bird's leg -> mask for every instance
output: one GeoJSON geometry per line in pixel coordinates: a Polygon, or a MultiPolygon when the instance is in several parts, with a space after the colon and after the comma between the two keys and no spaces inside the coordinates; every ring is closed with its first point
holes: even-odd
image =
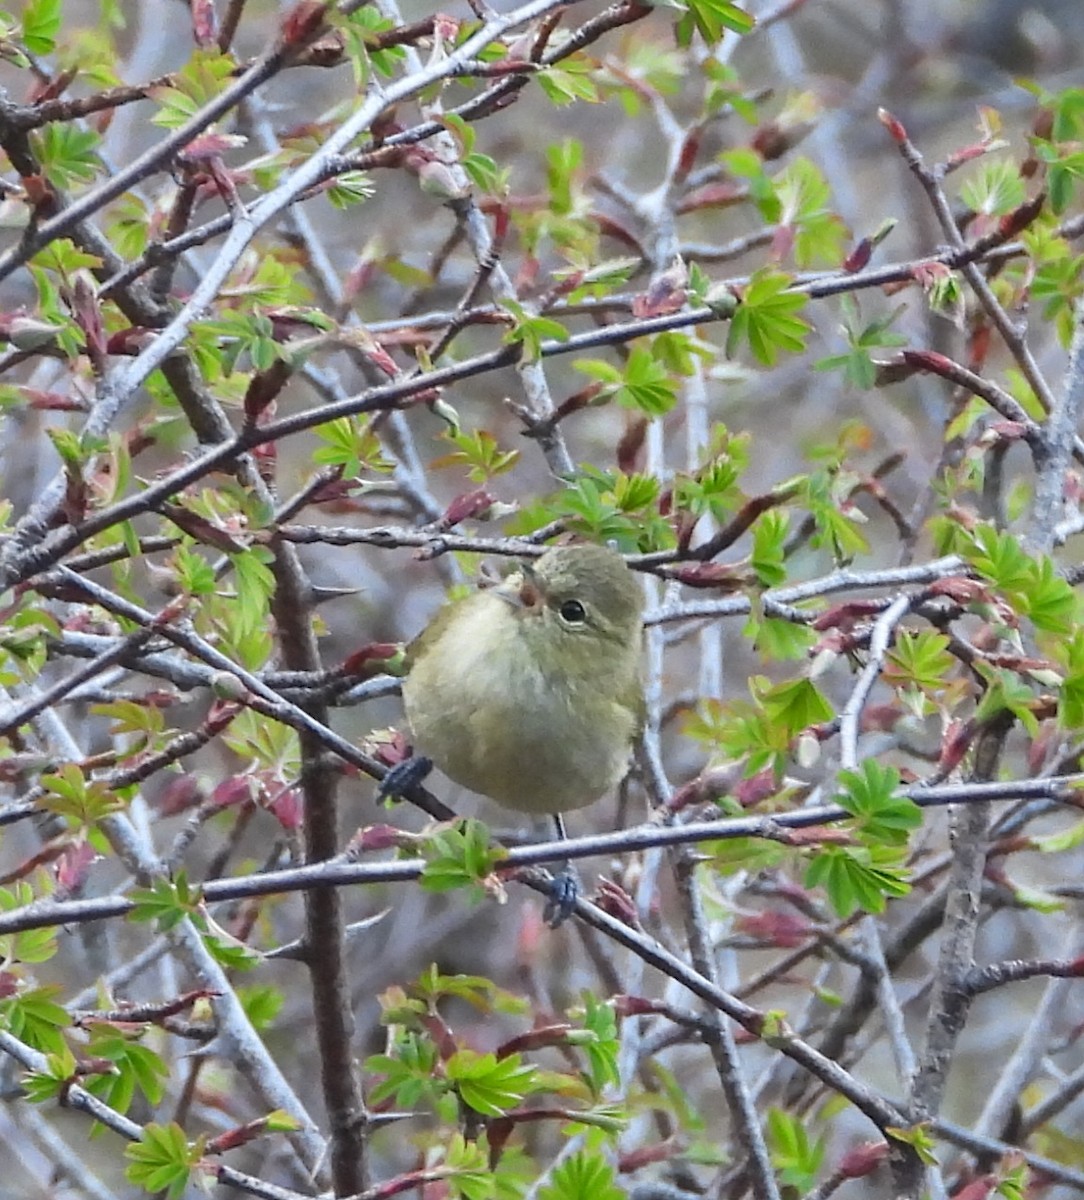
{"type": "Polygon", "coordinates": [[[388,770],[380,784],[378,798],[382,800],[391,797],[404,795],[424,781],[433,769],[433,761],[427,757],[412,755],[388,770]]]}
{"type": "MultiPolygon", "coordinates": [[[[580,885],[578,877],[570,862],[567,859],[555,873],[550,882],[550,895],[544,910],[543,918],[546,925],[554,929],[564,922],[572,913],[580,893],[580,885]]],[[[558,839],[564,841],[567,837],[562,816],[556,812],[553,817],[558,839]]]]}

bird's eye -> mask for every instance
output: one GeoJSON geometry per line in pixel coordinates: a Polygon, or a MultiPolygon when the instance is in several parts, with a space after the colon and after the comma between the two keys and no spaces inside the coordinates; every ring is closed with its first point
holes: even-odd
{"type": "Polygon", "coordinates": [[[561,618],[568,623],[573,624],[582,624],[586,619],[586,611],[582,603],[577,600],[568,600],[563,602],[559,610],[561,618]]]}

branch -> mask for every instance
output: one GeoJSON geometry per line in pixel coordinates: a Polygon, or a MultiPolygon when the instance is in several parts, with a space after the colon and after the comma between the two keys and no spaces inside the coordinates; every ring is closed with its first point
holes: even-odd
{"type": "MultiPolygon", "coordinates": [[[[760,838],[788,843],[787,832],[850,820],[853,815],[837,805],[825,805],[766,816],[741,817],[664,827],[649,823],[621,831],[511,848],[501,860],[501,870],[684,844],[740,838],[760,838]]],[[[417,880],[425,866],[420,858],[364,866],[341,858],[330,862],[208,882],[202,889],[206,901],[215,902],[298,891],[311,887],[338,887],[417,880]]],[[[1084,773],[1050,778],[905,788],[899,793],[928,808],[954,804],[965,805],[1043,797],[1071,802],[1084,784],[1084,773]]],[[[61,924],[74,924],[126,915],[135,904],[122,896],[69,901],[39,901],[0,914],[0,935],[61,924]]]]}

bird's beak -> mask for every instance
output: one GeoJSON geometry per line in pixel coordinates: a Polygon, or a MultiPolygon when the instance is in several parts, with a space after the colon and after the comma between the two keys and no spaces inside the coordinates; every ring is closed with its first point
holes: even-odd
{"type": "Polygon", "coordinates": [[[542,592],[530,563],[522,563],[518,571],[508,577],[493,590],[493,594],[515,609],[522,611],[539,611],[543,601],[542,592]]]}

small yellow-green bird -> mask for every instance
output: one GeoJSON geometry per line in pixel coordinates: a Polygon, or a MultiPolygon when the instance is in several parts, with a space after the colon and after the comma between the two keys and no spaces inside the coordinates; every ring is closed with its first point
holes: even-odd
{"type": "MultiPolygon", "coordinates": [[[[532,564],[524,563],[501,583],[443,608],[407,649],[403,700],[417,755],[409,776],[397,769],[393,787],[420,780],[433,763],[454,781],[517,812],[554,815],[560,837],[565,835],[560,813],[591,804],[623,777],[643,718],[643,690],[641,677],[642,591],[619,553],[595,544],[552,547],[532,564]]],[[[545,916],[556,925],[572,910],[576,879],[567,867],[555,880],[554,897],[545,916]]]]}

